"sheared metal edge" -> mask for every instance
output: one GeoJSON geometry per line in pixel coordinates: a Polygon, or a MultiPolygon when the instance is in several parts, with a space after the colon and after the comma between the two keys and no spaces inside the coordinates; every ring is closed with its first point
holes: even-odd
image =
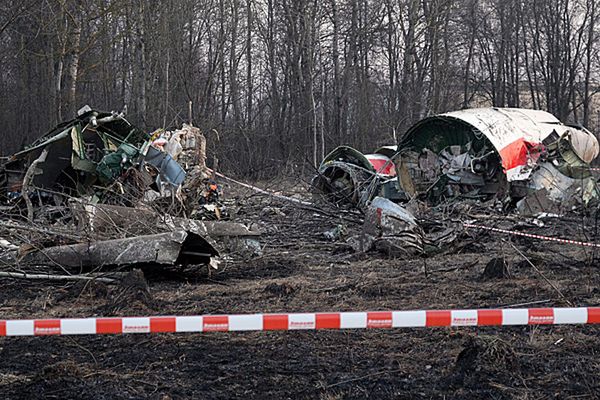
{"type": "Polygon", "coordinates": [[[166,265],[174,265],[181,254],[183,244],[190,234],[200,237],[210,248],[211,257],[215,257],[220,254],[210,241],[200,235],[182,230],[177,231],[118,239],[51,247],[24,256],[20,261],[27,263],[42,263],[53,262],[69,267],[104,265],[117,265],[147,263],[156,263],[166,265]]]}

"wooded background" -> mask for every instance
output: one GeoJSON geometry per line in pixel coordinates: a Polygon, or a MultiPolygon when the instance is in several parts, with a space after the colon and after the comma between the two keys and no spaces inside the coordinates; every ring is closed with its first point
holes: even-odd
{"type": "Polygon", "coordinates": [[[1,0],[0,5],[0,151],[8,155],[63,120],[73,118],[77,109],[87,103],[96,109],[121,111],[127,105],[128,119],[150,131],[160,127],[175,127],[188,119],[188,103],[192,102],[194,123],[203,130],[227,172],[258,178],[277,172],[309,170],[327,152],[339,144],[350,144],[366,152],[381,144],[392,144],[410,125],[426,115],[468,107],[483,106],[531,107],[547,110],[563,121],[582,124],[600,133],[599,83],[600,67],[600,4],[595,0],[161,0],[1,0]]]}

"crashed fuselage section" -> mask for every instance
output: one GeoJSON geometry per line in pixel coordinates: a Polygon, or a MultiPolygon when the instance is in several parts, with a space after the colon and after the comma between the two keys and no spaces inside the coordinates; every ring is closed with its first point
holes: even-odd
{"type": "Polygon", "coordinates": [[[367,196],[373,197],[379,196],[394,200],[407,200],[404,193],[398,191],[396,172],[393,158],[397,153],[397,146],[388,146],[377,149],[374,153],[365,155],[357,150],[347,146],[340,146],[327,155],[319,167],[317,175],[312,179],[311,186],[315,193],[323,194],[330,201],[340,203],[361,204],[365,202],[367,196]]]}
{"type": "Polygon", "coordinates": [[[346,147],[336,149],[323,161],[312,183],[316,190],[338,201],[344,200],[364,208],[376,195],[400,202],[415,198],[433,205],[457,198],[467,198],[484,201],[495,199],[502,201],[507,208],[516,208],[522,213],[532,213],[550,211],[555,212],[581,204],[587,204],[599,195],[590,167],[600,150],[596,137],[584,127],[563,124],[551,114],[535,110],[503,108],[482,108],[462,110],[425,118],[409,129],[400,140],[397,147],[387,147],[385,167],[379,169],[357,150],[346,147]]]}

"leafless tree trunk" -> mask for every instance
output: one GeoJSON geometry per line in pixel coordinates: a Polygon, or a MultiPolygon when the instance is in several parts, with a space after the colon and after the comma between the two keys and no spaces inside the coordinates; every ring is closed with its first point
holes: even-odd
{"type": "Polygon", "coordinates": [[[381,144],[392,144],[395,133],[399,138],[408,127],[427,114],[477,106],[508,106],[546,109],[564,120],[579,121],[592,128],[600,127],[600,94],[599,13],[597,0],[355,0],[187,0],[150,2],[141,0],[24,0],[0,1],[0,113],[5,133],[2,151],[9,154],[73,114],[85,102],[98,109],[117,110],[128,104],[130,121],[150,130],[187,121],[188,103],[193,102],[194,122],[206,131],[218,130],[220,141],[209,144],[225,171],[261,178],[283,170],[282,165],[295,169],[319,163],[325,152],[342,143],[367,151],[381,144]]]}

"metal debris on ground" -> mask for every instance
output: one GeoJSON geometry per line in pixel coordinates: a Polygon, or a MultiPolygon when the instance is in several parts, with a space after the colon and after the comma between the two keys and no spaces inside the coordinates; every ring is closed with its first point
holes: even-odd
{"type": "Polygon", "coordinates": [[[364,252],[374,248],[375,249],[384,251],[391,255],[404,254],[418,254],[423,252],[423,233],[414,216],[404,208],[382,197],[376,197],[370,204],[365,214],[365,220],[361,234],[350,239],[350,243],[356,251],[364,252]]]}
{"type": "Polygon", "coordinates": [[[283,190],[266,190],[228,177],[206,166],[206,140],[199,129],[188,124],[177,130],[160,129],[149,134],[131,125],[122,113],[103,113],[84,106],[75,119],[62,124],[7,160],[0,170],[0,194],[3,219],[0,223],[0,260],[13,270],[18,262],[33,269],[17,273],[40,274],[39,268],[104,269],[126,266],[171,265],[216,265],[230,254],[252,257],[264,254],[257,229],[228,219],[232,204],[225,201],[219,178],[271,199],[271,203],[261,207],[252,223],[273,218],[290,219],[289,207],[298,208],[320,220],[322,225],[307,234],[361,253],[376,249],[394,257],[415,256],[423,257],[475,244],[465,226],[503,214],[504,219],[494,230],[533,230],[520,237],[532,237],[549,222],[541,216],[561,216],[596,204],[599,193],[590,166],[599,154],[598,141],[586,128],[564,124],[550,114],[541,111],[496,108],[463,110],[425,118],[409,129],[394,146],[385,146],[368,155],[345,145],[334,149],[323,161],[311,183],[316,200],[324,196],[327,203],[306,201],[306,196],[284,194],[283,190]],[[515,212],[523,218],[539,215],[524,226],[508,217],[506,212],[515,212]]]}
{"type": "Polygon", "coordinates": [[[61,124],[3,162],[0,168],[0,256],[6,276],[37,278],[67,273],[87,278],[92,271],[109,271],[117,267],[164,265],[206,265],[216,268],[227,251],[256,253],[260,246],[257,241],[258,232],[236,222],[227,220],[228,214],[223,204],[223,188],[214,178],[214,174],[206,165],[206,140],[199,128],[186,124],[180,129],[170,131],[163,129],[148,133],[132,125],[122,113],[97,111],[85,105],[74,119],[61,124]]]}

